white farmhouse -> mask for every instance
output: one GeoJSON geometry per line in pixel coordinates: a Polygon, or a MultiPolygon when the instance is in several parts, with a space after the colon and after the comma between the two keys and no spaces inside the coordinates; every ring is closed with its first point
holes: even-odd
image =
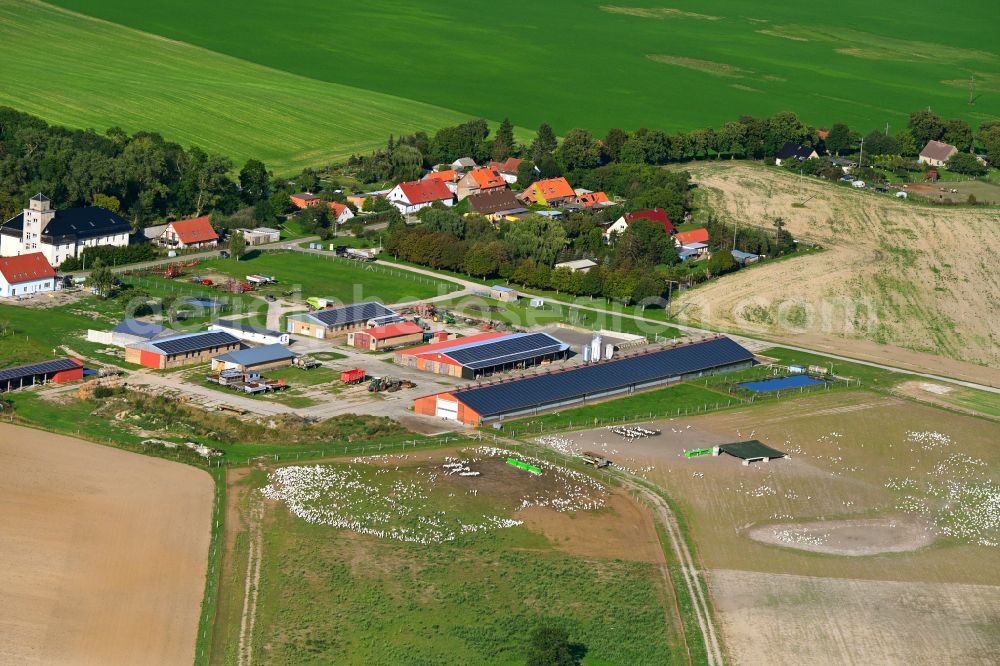
{"type": "Polygon", "coordinates": [[[77,257],[85,247],[102,246],[128,246],[131,227],[126,220],[99,205],[58,211],[54,210],[48,197],[39,193],[32,197],[22,213],[4,222],[0,230],[0,256],[13,256],[41,252],[52,266],[57,266],[70,257],[77,257]]]}
{"type": "Polygon", "coordinates": [[[396,185],[387,195],[388,201],[397,207],[403,215],[409,215],[429,206],[438,201],[447,206],[452,206],[454,196],[447,186],[442,182],[434,179],[426,179],[418,181],[406,182],[396,185]]]}
{"type": "Polygon", "coordinates": [[[0,297],[7,298],[16,298],[42,292],[50,292],[55,290],[56,273],[41,251],[10,257],[0,257],[0,297]]]}

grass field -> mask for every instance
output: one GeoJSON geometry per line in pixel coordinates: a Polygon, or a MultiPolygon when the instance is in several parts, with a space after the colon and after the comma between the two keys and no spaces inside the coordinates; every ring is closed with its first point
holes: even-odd
{"type": "Polygon", "coordinates": [[[244,590],[256,588],[256,622],[250,631],[254,662],[265,664],[316,663],[440,663],[523,664],[523,643],[535,625],[547,619],[569,627],[571,640],[584,646],[586,665],[687,663],[662,566],[662,553],[650,517],[623,494],[606,492],[574,480],[568,486],[549,466],[540,478],[505,465],[501,458],[444,452],[372,459],[370,464],[333,464],[288,469],[290,480],[305,472],[305,484],[318,490],[305,502],[317,515],[352,522],[355,531],[297,517],[294,491],[260,509],[253,489],[278,483],[261,472],[235,474],[240,481],[228,497],[244,528],[232,534],[224,571],[221,610],[212,664],[238,663],[241,616],[247,613],[244,590]],[[443,456],[457,455],[482,474],[478,477],[446,476],[443,456]],[[246,586],[247,557],[261,559],[259,585],[246,586]],[[481,527],[511,517],[524,522],[521,526],[481,527]],[[548,503],[561,497],[574,508],[558,512],[548,503]],[[453,541],[445,536],[460,525],[469,526],[453,541]],[[595,510],[580,509],[589,500],[605,505],[595,510]],[[396,536],[366,533],[383,529],[396,536]],[[526,498],[535,506],[518,509],[526,498]]]}
{"type": "Polygon", "coordinates": [[[241,158],[260,157],[280,173],[384,146],[387,134],[438,128],[477,115],[497,121],[508,115],[518,127],[534,128],[545,120],[560,133],[579,125],[601,133],[609,127],[653,126],[673,131],[720,124],[744,114],[762,115],[789,109],[819,127],[843,120],[864,130],[885,126],[902,128],[908,112],[929,106],[942,115],[963,117],[974,123],[995,115],[1000,91],[997,44],[981,19],[993,9],[986,0],[965,3],[961,11],[945,11],[929,0],[898,4],[898,11],[858,0],[844,0],[835,12],[775,4],[750,8],[736,0],[657,2],[637,6],[556,0],[539,5],[440,5],[392,0],[370,7],[344,1],[299,3],[292,13],[287,5],[261,0],[202,2],[154,0],[138,8],[126,0],[57,0],[53,6],[32,0],[4,0],[0,5],[0,101],[66,125],[160,130],[170,138],[241,158]],[[23,34],[47,34],[46,48],[23,49],[23,34]],[[968,105],[968,80],[976,73],[977,104],[968,105]],[[566,85],[582,78],[600,85],[600,101],[595,103],[592,85],[566,85]],[[933,35],[927,35],[928,16],[933,16],[933,35]],[[89,16],[58,11],[54,5],[89,16]]]}
{"type": "Polygon", "coordinates": [[[252,254],[238,262],[231,259],[215,259],[203,262],[198,266],[199,275],[220,274],[242,279],[248,274],[260,273],[276,277],[280,284],[263,288],[263,293],[280,293],[300,288],[303,297],[315,296],[352,303],[375,298],[387,303],[414,301],[449,293],[461,287],[452,283],[423,276],[402,270],[336,258],[292,251],[277,251],[252,254]]]}

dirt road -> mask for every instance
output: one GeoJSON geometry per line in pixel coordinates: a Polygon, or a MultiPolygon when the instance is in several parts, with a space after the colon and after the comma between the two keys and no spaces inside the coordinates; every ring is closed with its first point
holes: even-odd
{"type": "Polygon", "coordinates": [[[0,607],[0,664],[190,664],[193,659],[206,571],[214,484],[206,473],[195,468],[12,425],[0,424],[0,484],[2,488],[0,565],[5,575],[0,607]]]}

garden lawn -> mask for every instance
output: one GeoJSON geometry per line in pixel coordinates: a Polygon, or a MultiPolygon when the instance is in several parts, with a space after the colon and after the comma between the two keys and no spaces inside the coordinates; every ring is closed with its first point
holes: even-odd
{"type": "Polygon", "coordinates": [[[278,278],[279,284],[263,288],[263,293],[281,293],[300,288],[303,298],[314,296],[338,300],[344,303],[354,303],[375,298],[389,304],[419,300],[448,293],[461,288],[455,284],[388,267],[296,251],[277,251],[273,252],[253,252],[239,262],[232,259],[215,259],[204,262],[196,269],[204,273],[217,272],[242,280],[249,274],[265,274],[278,278]]]}

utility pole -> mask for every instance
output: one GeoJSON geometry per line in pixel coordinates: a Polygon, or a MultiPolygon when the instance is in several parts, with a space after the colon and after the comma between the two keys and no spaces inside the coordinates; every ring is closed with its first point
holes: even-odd
{"type": "Polygon", "coordinates": [[[859,168],[863,168],[863,151],[864,137],[862,137],[860,141],[860,148],[859,163],[858,161],[859,168]]]}
{"type": "Polygon", "coordinates": [[[970,88],[969,105],[975,105],[975,78],[973,73],[970,80],[970,88]]]}

